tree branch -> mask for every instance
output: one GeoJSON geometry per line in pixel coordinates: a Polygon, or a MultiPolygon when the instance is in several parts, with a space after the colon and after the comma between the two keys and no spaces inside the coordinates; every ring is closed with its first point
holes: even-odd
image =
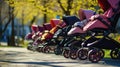
{"type": "Polygon", "coordinates": [[[65,14],[66,11],[64,7],[62,5],[61,0],[57,0],[57,1],[59,4],[61,8],[64,12],[65,14]]]}
{"type": "Polygon", "coordinates": [[[67,3],[68,4],[67,11],[70,11],[68,10],[73,8],[72,7],[73,0],[68,0],[67,3]]]}

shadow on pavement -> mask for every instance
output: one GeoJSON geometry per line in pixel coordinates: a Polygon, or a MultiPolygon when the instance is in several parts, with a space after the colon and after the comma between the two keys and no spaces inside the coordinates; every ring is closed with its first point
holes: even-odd
{"type": "Polygon", "coordinates": [[[70,64],[73,63],[77,63],[75,62],[18,62],[10,61],[6,61],[0,60],[0,62],[5,62],[10,63],[19,64],[32,65],[40,65],[45,66],[56,67],[60,67],[59,63],[60,64],[62,64],[66,63],[70,64]],[[56,65],[57,64],[59,65],[56,65]]]}
{"type": "Polygon", "coordinates": [[[107,58],[102,60],[108,65],[116,66],[120,67],[120,59],[115,59],[107,58]]]}
{"type": "MultiPolygon", "coordinates": [[[[49,66],[54,67],[60,67],[61,64],[68,64],[66,65],[73,64],[99,64],[104,65],[102,64],[108,65],[112,67],[112,66],[115,67],[120,67],[120,59],[114,59],[116,60],[112,59],[107,59],[109,58],[105,59],[104,59],[98,63],[91,63],[90,61],[86,60],[78,60],[67,62],[67,58],[65,61],[59,61],[59,59],[58,59],[57,63],[56,61],[51,61],[53,60],[48,61],[42,60],[42,61],[38,59],[38,60],[34,61],[30,61],[24,62],[19,60],[23,59],[25,58],[13,59],[17,56],[20,56],[18,57],[24,56],[22,57],[27,56],[25,54],[26,52],[11,51],[6,51],[8,52],[0,50],[0,62],[6,63],[10,64],[8,63],[19,64],[32,65],[30,64],[35,65],[49,66]]],[[[36,54],[37,53],[33,53],[32,55],[36,54]]],[[[55,57],[58,58],[60,57],[56,57],[56,55],[55,54],[55,57]]],[[[50,58],[49,56],[48,59],[50,58]]],[[[37,56],[39,56],[38,54],[37,56]]]]}
{"type": "MultiPolygon", "coordinates": [[[[79,64],[79,62],[74,62],[74,61],[73,62],[65,62],[65,61],[64,62],[52,62],[52,61],[51,62],[48,62],[48,61],[46,62],[46,61],[41,61],[41,62],[38,61],[38,62],[34,62],[33,60],[32,62],[30,61],[30,62],[19,62],[17,61],[17,62],[13,60],[13,61],[11,60],[10,61],[0,60],[0,62],[5,62],[5,63],[14,63],[14,64],[25,64],[25,65],[42,65],[42,66],[52,66],[52,67],[60,67],[60,65],[59,64],[72,64],[73,63],[79,64]],[[57,65],[56,65],[57,64],[57,65]]],[[[104,59],[102,60],[105,63],[105,65],[114,66],[114,67],[120,67],[120,60],[104,59]]],[[[91,62],[88,62],[88,61],[84,62],[84,63],[82,63],[82,64],[101,64],[101,63],[91,63],[91,62]]],[[[82,61],[81,62],[82,62],[82,61]]],[[[81,64],[81,63],[80,64],[81,64]]]]}

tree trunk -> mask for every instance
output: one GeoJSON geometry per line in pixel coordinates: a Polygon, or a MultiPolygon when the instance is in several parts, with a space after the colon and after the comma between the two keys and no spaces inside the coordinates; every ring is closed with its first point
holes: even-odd
{"type": "Polygon", "coordinates": [[[0,2],[0,41],[2,37],[2,18],[1,20],[2,17],[1,16],[2,4],[2,0],[0,2]]]}
{"type": "MultiPolygon", "coordinates": [[[[2,25],[1,14],[1,6],[0,9],[0,42],[1,42],[2,36],[2,25]]],[[[0,44],[1,46],[1,43],[0,44]]]]}
{"type": "Polygon", "coordinates": [[[46,15],[47,10],[45,10],[44,19],[43,17],[44,21],[42,22],[46,23],[47,21],[47,13],[46,15]]]}
{"type": "Polygon", "coordinates": [[[12,29],[11,33],[10,42],[9,46],[16,46],[15,43],[15,36],[14,23],[14,17],[13,10],[14,12],[14,7],[11,7],[11,21],[12,19],[11,25],[12,29]]]}
{"type": "MultiPolygon", "coordinates": [[[[47,13],[46,15],[47,9],[45,9],[44,12],[43,22],[46,23],[47,21],[47,13]]],[[[44,8],[47,8],[46,4],[48,3],[46,2],[48,1],[44,0],[44,8]]]]}
{"type": "Polygon", "coordinates": [[[36,20],[36,16],[34,16],[32,20],[30,22],[29,28],[30,32],[32,32],[31,27],[35,21],[36,20]]]}
{"type": "Polygon", "coordinates": [[[2,25],[1,14],[1,4],[0,6],[0,40],[2,37],[2,25]]]}
{"type": "Polygon", "coordinates": [[[73,0],[67,0],[67,5],[68,5],[66,9],[64,9],[66,8],[62,5],[61,0],[57,0],[57,1],[59,4],[65,15],[70,15],[71,11],[69,10],[72,9],[73,0]]]}
{"type": "Polygon", "coordinates": [[[11,44],[9,45],[14,46],[15,46],[15,36],[14,23],[14,16],[12,14],[12,25],[11,23],[12,29],[11,34],[11,38],[10,41],[11,39],[11,44]]]}

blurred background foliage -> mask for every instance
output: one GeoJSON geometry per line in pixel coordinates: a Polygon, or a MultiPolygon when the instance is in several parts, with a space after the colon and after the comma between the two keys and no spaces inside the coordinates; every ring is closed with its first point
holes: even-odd
{"type": "Polygon", "coordinates": [[[11,5],[9,6],[14,7],[14,15],[16,15],[15,17],[20,19],[24,18],[24,24],[28,23],[30,21],[35,17],[36,17],[36,19],[42,18],[44,15],[45,14],[47,14],[47,20],[45,21],[49,22],[49,20],[56,17],[56,15],[60,15],[61,18],[63,15],[77,15],[78,10],[81,8],[86,9],[93,10],[99,13],[99,12],[103,11],[99,8],[97,1],[98,0],[5,0],[6,4],[11,5]]]}

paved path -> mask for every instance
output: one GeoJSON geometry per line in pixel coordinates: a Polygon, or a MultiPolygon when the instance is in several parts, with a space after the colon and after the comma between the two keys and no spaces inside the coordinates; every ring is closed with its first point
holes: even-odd
{"type": "Polygon", "coordinates": [[[101,61],[98,63],[91,63],[90,61],[86,60],[83,61],[79,60],[75,60],[67,59],[62,56],[58,56],[54,54],[47,54],[35,52],[29,51],[27,49],[23,48],[0,48],[0,67],[120,67],[120,61],[118,60],[105,59],[101,61]]]}

